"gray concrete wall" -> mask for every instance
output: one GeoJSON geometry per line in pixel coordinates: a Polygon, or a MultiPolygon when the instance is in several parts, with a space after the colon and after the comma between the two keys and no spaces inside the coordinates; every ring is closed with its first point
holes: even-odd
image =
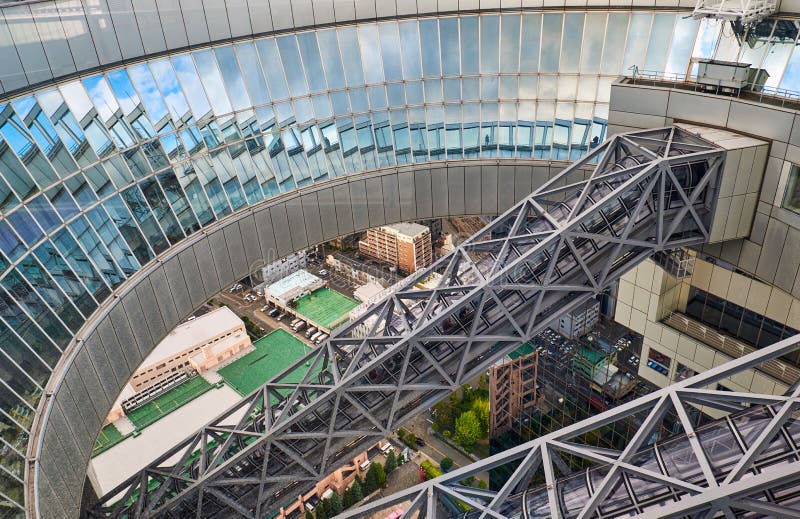
{"type": "Polygon", "coordinates": [[[38,437],[32,438],[37,460],[33,482],[38,489],[35,514],[43,518],[77,516],[91,450],[111,405],[135,369],[166,334],[216,293],[245,276],[265,259],[274,259],[339,236],[385,224],[436,216],[494,214],[505,210],[565,167],[563,163],[497,161],[487,162],[470,161],[468,165],[435,164],[414,168],[401,168],[340,178],[274,198],[256,207],[236,213],[185,240],[135,274],[86,324],[56,370],[40,407],[38,437]]]}

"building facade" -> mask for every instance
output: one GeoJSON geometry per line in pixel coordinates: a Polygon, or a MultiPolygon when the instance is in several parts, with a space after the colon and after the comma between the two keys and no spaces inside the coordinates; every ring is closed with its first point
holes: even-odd
{"type": "Polygon", "coordinates": [[[498,435],[511,430],[525,412],[532,411],[536,406],[540,397],[538,390],[538,352],[533,352],[518,356],[514,355],[509,360],[491,367],[489,376],[490,410],[490,437],[498,435]]]}
{"type": "Polygon", "coordinates": [[[290,254],[286,257],[273,262],[262,268],[262,281],[268,285],[273,283],[283,278],[300,269],[305,269],[307,262],[307,251],[301,251],[299,252],[290,254]]]}
{"type": "MultiPolygon", "coordinates": [[[[606,137],[609,118],[613,129],[660,126],[674,120],[695,121],[771,139],[765,177],[726,198],[732,214],[756,211],[748,237],[717,243],[706,251],[771,289],[765,308],[758,288],[754,297],[766,318],[774,288],[791,298],[786,323],[800,293],[796,265],[799,222],[796,215],[797,113],[790,107],[767,108],[753,100],[640,88],[640,94],[613,95],[612,82],[631,68],[690,75],[697,59],[743,60],[769,71],[767,89],[800,90],[796,15],[780,14],[752,27],[687,17],[694,2],[655,2],[656,9],[611,2],[548,9],[473,0],[458,2],[298,2],[164,3],[143,10],[138,2],[118,8],[52,0],[0,3],[0,432],[0,500],[11,516],[59,510],[77,516],[89,452],[108,410],[135,370],[171,328],[222,288],[249,274],[249,265],[373,226],[451,214],[496,214],[544,182],[567,161],[582,157],[606,137]]],[[[674,344],[670,333],[660,333],[662,318],[632,299],[618,318],[650,333],[659,344],[674,344]]],[[[688,348],[683,355],[699,366],[717,362],[717,351],[688,348]]],[[[783,1],[778,13],[799,12],[797,2],[783,1]]]]}
{"type": "Polygon", "coordinates": [[[411,273],[432,263],[432,246],[430,230],[426,227],[415,223],[401,223],[368,230],[364,239],[359,242],[359,252],[364,255],[396,268],[406,273],[411,273]]]}
{"type": "Polygon", "coordinates": [[[572,339],[580,337],[589,333],[598,322],[600,315],[600,302],[593,299],[576,309],[568,313],[561,316],[551,327],[565,337],[572,339]]]}

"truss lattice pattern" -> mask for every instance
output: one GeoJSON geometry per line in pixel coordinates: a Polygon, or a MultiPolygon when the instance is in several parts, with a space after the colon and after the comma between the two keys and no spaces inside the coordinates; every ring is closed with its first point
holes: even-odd
{"type": "Polygon", "coordinates": [[[555,319],[602,290],[628,270],[655,252],[707,241],[725,152],[675,127],[616,136],[527,197],[434,265],[406,279],[398,290],[332,336],[325,343],[105,497],[93,511],[94,516],[262,517],[347,461],[357,451],[383,437],[469,380],[555,319]]]}
{"type": "Polygon", "coordinates": [[[366,506],[345,513],[342,517],[360,517],[389,508],[405,510],[405,516],[434,517],[469,510],[468,517],[651,517],[800,517],[796,504],[800,468],[796,462],[800,445],[799,384],[782,396],[714,390],[715,384],[764,362],[800,350],[799,335],[583,421],[366,506]],[[640,428],[622,451],[595,448],[583,442],[590,432],[633,416],[642,421],[640,428]],[[461,484],[467,478],[504,465],[512,468],[512,475],[498,492],[471,488],[461,484]],[[723,412],[726,417],[695,429],[687,414],[690,405],[712,408],[723,412]],[[682,433],[652,445],[652,438],[669,412],[676,416],[682,433]],[[570,470],[564,458],[578,458],[586,469],[570,470]]]}

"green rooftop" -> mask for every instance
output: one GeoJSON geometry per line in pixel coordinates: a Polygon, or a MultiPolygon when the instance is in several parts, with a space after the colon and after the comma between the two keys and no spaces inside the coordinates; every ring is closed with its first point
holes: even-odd
{"type": "Polygon", "coordinates": [[[92,451],[91,456],[94,457],[109,449],[127,438],[127,436],[123,436],[113,424],[109,424],[102,429],[97,439],[92,451]]]}
{"type": "Polygon", "coordinates": [[[327,288],[322,288],[297,300],[294,309],[297,313],[305,317],[313,323],[329,329],[349,313],[354,308],[360,303],[334,290],[327,288]]]}
{"type": "MultiPolygon", "coordinates": [[[[267,381],[280,373],[310,351],[310,347],[287,331],[283,329],[278,329],[253,343],[255,350],[218,370],[219,375],[235,390],[242,395],[247,395],[267,381]]],[[[301,380],[306,370],[301,367],[286,378],[287,382],[296,382],[301,380]]]]}
{"type": "Polygon", "coordinates": [[[159,420],[170,413],[188,403],[214,387],[201,376],[195,376],[195,377],[170,390],[148,403],[125,414],[136,427],[138,431],[141,430],[159,420]]]}
{"type": "Polygon", "coordinates": [[[526,342],[516,349],[507,355],[513,360],[515,360],[526,355],[528,355],[534,352],[534,347],[530,342],[526,342]]]}

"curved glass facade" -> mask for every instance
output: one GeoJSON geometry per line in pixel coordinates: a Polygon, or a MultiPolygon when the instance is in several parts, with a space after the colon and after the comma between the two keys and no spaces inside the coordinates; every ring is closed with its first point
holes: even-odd
{"type": "Polygon", "coordinates": [[[39,396],[60,356],[85,321],[122,282],[151,260],[203,226],[283,192],[331,178],[391,166],[432,161],[501,158],[579,159],[605,138],[610,82],[633,67],[679,74],[690,73],[692,56],[757,62],[770,73],[766,85],[800,90],[800,52],[795,52],[798,22],[769,20],[746,32],[716,21],[696,21],[674,12],[574,12],[486,14],[365,23],[247,40],[159,58],[70,81],[0,103],[0,502],[0,515],[22,513],[25,446],[39,396]]]}

